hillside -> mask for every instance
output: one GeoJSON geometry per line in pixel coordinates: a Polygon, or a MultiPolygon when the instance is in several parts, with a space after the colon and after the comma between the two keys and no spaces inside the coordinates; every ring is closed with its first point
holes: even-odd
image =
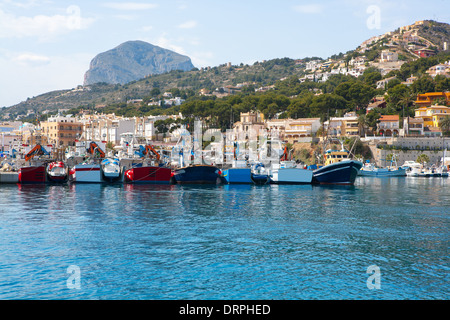
{"type": "Polygon", "coordinates": [[[124,84],[141,79],[148,75],[165,73],[174,70],[188,71],[194,67],[189,57],[181,55],[172,51],[141,41],[128,41],[123,43],[115,48],[99,54],[91,61],[89,70],[85,74],[84,85],[90,85],[103,82],[110,84],[124,84]]]}
{"type": "Polygon", "coordinates": [[[157,88],[161,92],[174,88],[192,91],[197,94],[200,89],[206,89],[207,92],[212,92],[219,87],[232,86],[246,82],[252,83],[256,87],[274,83],[282,77],[293,75],[301,76],[304,71],[304,66],[296,64],[294,60],[286,58],[284,59],[276,59],[265,62],[258,62],[252,65],[230,66],[226,64],[207,69],[187,71],[174,70],[164,74],[148,76],[138,81],[133,81],[124,85],[118,84],[97,83],[68,90],[61,90],[49,92],[29,99],[11,107],[0,110],[0,114],[10,113],[12,115],[26,115],[30,110],[39,113],[55,112],[59,109],[70,109],[82,106],[86,108],[122,103],[132,99],[144,98],[150,96],[152,89],[157,88]]]}
{"type": "MultiPolygon", "coordinates": [[[[336,88],[335,81],[326,80],[335,74],[342,76],[342,70],[357,69],[352,63],[359,58],[364,58],[365,68],[378,70],[382,75],[371,74],[376,77],[384,78],[394,75],[398,76],[399,81],[404,81],[412,74],[419,76],[425,73],[426,69],[446,58],[446,54],[442,55],[445,44],[450,45],[450,24],[431,21],[422,21],[364,41],[359,47],[344,54],[333,55],[326,61],[320,58],[312,58],[294,59],[286,58],[257,62],[252,65],[235,65],[225,64],[211,68],[193,69],[189,71],[174,70],[161,74],[153,74],[125,84],[109,84],[105,82],[82,86],[72,89],[49,92],[29,99],[11,107],[0,110],[0,116],[7,114],[11,120],[19,116],[33,118],[33,111],[40,114],[53,113],[59,109],[92,108],[114,111],[119,104],[123,107],[131,99],[143,99],[148,102],[167,91],[175,89],[183,93],[183,99],[196,97],[201,99],[200,90],[208,95],[214,94],[214,97],[203,97],[210,99],[221,97],[221,93],[236,89],[235,86],[240,86],[236,92],[252,93],[258,88],[277,84],[281,80],[293,77],[311,83],[308,88],[330,93],[336,88]],[[395,52],[398,56],[397,69],[379,69],[384,66],[380,61],[381,53],[385,50],[395,52]],[[419,49],[427,49],[433,57],[419,60],[419,49]],[[313,69],[309,69],[312,61],[317,64],[313,69]],[[313,83],[319,80],[324,86],[313,83]],[[320,74],[321,78],[316,77],[320,74]]],[[[128,114],[148,114],[151,109],[146,106],[137,112],[133,112],[128,114]]],[[[345,74],[345,78],[361,77],[363,73],[355,74],[345,74]]],[[[286,96],[291,97],[298,93],[286,89],[286,96]]]]}

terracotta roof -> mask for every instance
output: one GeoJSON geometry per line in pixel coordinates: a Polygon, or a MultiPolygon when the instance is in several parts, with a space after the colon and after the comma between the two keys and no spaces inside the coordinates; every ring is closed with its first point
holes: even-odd
{"type": "Polygon", "coordinates": [[[381,115],[380,119],[378,120],[383,121],[399,121],[399,115],[381,115]]]}

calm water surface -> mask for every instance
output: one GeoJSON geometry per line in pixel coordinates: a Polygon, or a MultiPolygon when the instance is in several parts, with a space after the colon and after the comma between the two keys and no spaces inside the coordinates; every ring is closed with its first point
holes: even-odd
{"type": "Polygon", "coordinates": [[[36,186],[0,185],[0,299],[273,299],[280,300],[303,299],[449,299],[450,179],[424,178],[360,178],[353,187],[293,186],[227,186],[114,186],[94,185],[36,186]],[[370,275],[366,269],[374,264],[380,268],[380,288],[371,290],[366,286],[370,275]],[[69,266],[78,266],[80,273],[75,276],[66,272],[69,266]],[[79,283],[80,289],[73,288],[73,283],[79,283]]]}

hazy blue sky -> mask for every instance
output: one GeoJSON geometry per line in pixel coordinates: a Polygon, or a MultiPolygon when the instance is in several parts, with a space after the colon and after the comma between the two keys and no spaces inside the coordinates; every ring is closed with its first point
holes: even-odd
{"type": "Polygon", "coordinates": [[[83,83],[83,77],[91,59],[97,54],[113,48],[127,40],[142,40],[189,56],[196,67],[213,66],[229,62],[236,64],[252,64],[257,61],[286,57],[299,58],[310,56],[328,57],[333,54],[355,49],[364,40],[419,20],[429,19],[450,23],[450,0],[431,0],[427,1],[411,0],[390,1],[386,0],[337,0],[315,1],[287,0],[268,1],[264,0],[190,0],[144,1],[136,0],[131,2],[107,0],[103,1],[0,0],[0,106],[10,106],[26,99],[49,91],[72,88],[83,83]]]}

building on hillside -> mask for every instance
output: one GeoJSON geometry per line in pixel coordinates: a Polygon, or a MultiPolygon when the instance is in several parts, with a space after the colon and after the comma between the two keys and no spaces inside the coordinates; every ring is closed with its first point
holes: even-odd
{"type": "Polygon", "coordinates": [[[424,130],[424,136],[429,137],[438,137],[442,136],[442,132],[440,128],[438,127],[425,127],[424,130]]]}
{"type": "Polygon", "coordinates": [[[320,118],[300,118],[298,119],[278,119],[268,120],[266,123],[266,127],[270,132],[276,131],[281,140],[291,143],[302,142],[311,142],[320,127],[320,118]]]}
{"type": "Polygon", "coordinates": [[[395,52],[394,52],[387,50],[382,50],[381,54],[380,55],[380,62],[397,62],[398,60],[398,54],[395,52]]]}
{"type": "Polygon", "coordinates": [[[83,124],[74,117],[70,115],[65,116],[57,115],[48,118],[46,122],[41,122],[41,131],[42,135],[48,137],[48,143],[53,145],[58,148],[64,148],[70,146],[75,146],[75,141],[81,137],[83,130],[83,124]]]}
{"type": "Polygon", "coordinates": [[[328,136],[344,137],[359,136],[359,131],[358,118],[355,112],[351,112],[344,115],[344,117],[333,117],[328,120],[324,122],[324,130],[327,132],[328,136]]]}
{"type": "Polygon", "coordinates": [[[433,78],[434,78],[438,75],[440,75],[444,76],[448,78],[450,77],[450,61],[445,62],[447,63],[441,64],[439,64],[431,67],[425,72],[427,73],[433,78]]]}
{"type": "Polygon", "coordinates": [[[391,81],[395,79],[397,79],[397,77],[395,76],[387,78],[377,81],[376,86],[377,89],[386,89],[387,84],[391,81]]]}
{"type": "Polygon", "coordinates": [[[372,110],[376,108],[381,108],[379,109],[386,108],[386,107],[387,104],[383,96],[379,97],[375,97],[372,101],[373,102],[369,103],[366,109],[366,114],[367,114],[372,110]]]}
{"type": "Polygon", "coordinates": [[[403,121],[403,135],[406,136],[423,136],[424,134],[424,122],[423,118],[419,118],[406,117],[403,121]]]}
{"type": "Polygon", "coordinates": [[[434,106],[432,106],[427,107],[423,106],[415,110],[415,118],[423,118],[424,128],[429,127],[439,128],[439,122],[446,116],[450,116],[450,108],[445,106],[432,105],[434,106]]]}
{"type": "Polygon", "coordinates": [[[437,99],[441,99],[445,100],[445,104],[448,104],[450,101],[450,92],[428,92],[430,93],[418,94],[418,95],[416,99],[415,104],[417,107],[428,107],[432,105],[437,99]]]}
{"type": "Polygon", "coordinates": [[[422,58],[425,58],[436,55],[435,54],[435,51],[427,48],[422,48],[424,49],[419,49],[414,51],[415,54],[422,58]]]}
{"type": "Polygon", "coordinates": [[[405,82],[401,82],[401,84],[403,84],[407,86],[409,86],[413,84],[418,78],[412,75],[410,76],[412,77],[408,77],[405,82]]]}
{"type": "Polygon", "coordinates": [[[247,138],[250,138],[250,135],[254,135],[258,136],[266,131],[265,130],[264,115],[259,112],[250,112],[246,113],[240,113],[240,121],[234,123],[233,128],[233,132],[237,134],[241,134],[247,136],[247,138]]]}
{"type": "Polygon", "coordinates": [[[381,115],[379,122],[377,125],[377,133],[383,136],[398,136],[399,134],[399,115],[381,115]]]}

